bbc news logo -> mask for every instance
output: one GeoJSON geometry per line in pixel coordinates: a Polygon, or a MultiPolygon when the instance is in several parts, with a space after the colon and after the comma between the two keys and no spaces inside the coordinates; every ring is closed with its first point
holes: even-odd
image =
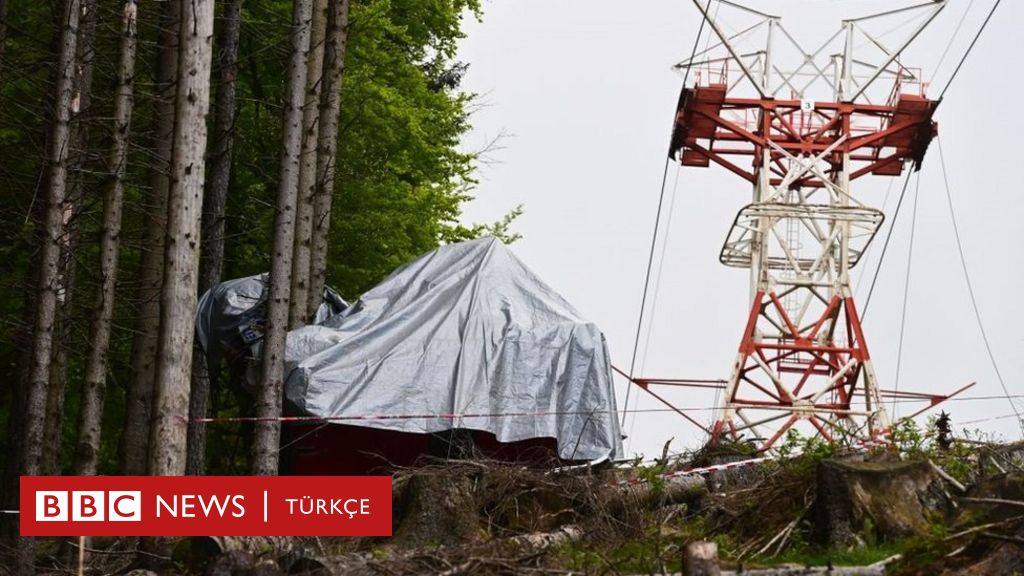
{"type": "Polygon", "coordinates": [[[141,522],[141,505],[142,495],[141,491],[91,491],[36,491],[35,496],[35,521],[40,522],[106,522],[141,522]]]}
{"type": "Polygon", "coordinates": [[[188,536],[197,535],[220,536],[390,536],[392,528],[391,477],[95,477],[22,477],[20,488],[20,531],[23,536],[188,536]]]}

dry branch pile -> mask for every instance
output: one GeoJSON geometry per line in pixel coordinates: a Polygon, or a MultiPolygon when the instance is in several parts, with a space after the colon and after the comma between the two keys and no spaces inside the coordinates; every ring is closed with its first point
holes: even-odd
{"type": "MultiPolygon", "coordinates": [[[[731,470],[706,476],[664,476],[667,465],[652,469],[577,469],[560,473],[504,463],[468,460],[401,470],[394,476],[392,538],[193,538],[180,540],[164,573],[213,574],[522,574],[662,572],[678,570],[687,542],[715,539],[726,567],[749,570],[788,551],[845,550],[885,542],[923,542],[924,548],[887,567],[886,573],[931,574],[942,568],[980,574],[1024,569],[1024,474],[983,474],[967,494],[960,493],[957,482],[927,460],[908,462],[883,454],[792,465],[772,464],[744,470],[731,470]],[[936,527],[956,526],[936,540],[936,527]]],[[[138,564],[131,564],[132,541],[97,543],[87,574],[123,574],[138,564]]],[[[882,573],[877,564],[865,573],[882,573]]],[[[793,573],[779,566],[774,573],[793,573]]]]}

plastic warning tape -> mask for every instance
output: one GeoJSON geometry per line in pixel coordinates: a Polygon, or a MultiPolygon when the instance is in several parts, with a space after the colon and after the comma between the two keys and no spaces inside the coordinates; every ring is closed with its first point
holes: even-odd
{"type": "MultiPolygon", "coordinates": [[[[661,478],[669,479],[673,478],[698,475],[703,476],[725,470],[734,469],[762,464],[771,461],[795,459],[802,454],[796,454],[784,457],[777,456],[764,456],[745,460],[741,460],[703,467],[667,472],[660,475],[661,478]]],[[[887,442],[877,441],[866,441],[850,448],[856,452],[863,452],[875,448],[887,446],[887,442]]],[[[620,484],[633,484],[644,483],[649,480],[642,478],[636,478],[620,482],[620,484]]]]}

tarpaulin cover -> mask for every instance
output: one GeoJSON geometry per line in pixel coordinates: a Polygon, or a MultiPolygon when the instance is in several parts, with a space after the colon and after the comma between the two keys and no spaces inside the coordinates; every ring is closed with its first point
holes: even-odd
{"type": "Polygon", "coordinates": [[[330,418],[367,418],[343,423],[392,430],[423,433],[465,428],[492,432],[501,443],[548,436],[557,440],[559,457],[570,460],[596,460],[621,456],[622,450],[609,357],[602,333],[517,259],[501,241],[489,237],[442,247],[403,266],[345,310],[321,322],[288,333],[286,397],[295,407],[311,416],[330,418]]]}
{"type": "MultiPolygon", "coordinates": [[[[226,356],[229,362],[239,358],[250,360],[258,356],[258,347],[263,337],[266,314],[266,303],[269,290],[267,273],[224,281],[205,292],[198,302],[195,322],[197,340],[206,357],[211,383],[215,385],[219,376],[222,359],[226,356]]],[[[348,305],[333,289],[325,288],[322,302],[318,308],[313,319],[314,323],[322,322],[327,318],[344,310],[348,305]]]]}

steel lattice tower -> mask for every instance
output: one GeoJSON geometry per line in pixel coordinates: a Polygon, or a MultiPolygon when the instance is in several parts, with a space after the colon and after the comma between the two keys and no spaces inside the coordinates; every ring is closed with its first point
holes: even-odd
{"type": "MultiPolygon", "coordinates": [[[[718,165],[746,181],[753,188],[752,202],[740,209],[718,256],[723,265],[750,269],[750,303],[737,354],[710,434],[713,442],[723,436],[753,438],[765,450],[802,419],[828,440],[853,442],[877,439],[891,427],[883,397],[931,399],[933,405],[949,396],[888,392],[880,388],[851,288],[850,275],[884,220],[883,212],[860,202],[851,185],[865,176],[900,176],[907,167],[918,170],[937,127],[932,117],[938,103],[928,99],[920,73],[900,62],[904,51],[947,5],[941,0],[843,21],[838,30],[816,50],[805,50],[777,17],[723,0],[720,7],[755,22],[730,36],[702,0],[694,0],[714,38],[706,48],[675,66],[687,76],[678,104],[670,154],[686,168],[718,165]],[[914,24],[897,45],[888,46],[869,28],[895,15],[914,24]],[[758,44],[752,51],[740,45],[756,37],[758,44]]],[[[648,393],[652,384],[715,386],[711,381],[632,379],[648,393]]]]}

